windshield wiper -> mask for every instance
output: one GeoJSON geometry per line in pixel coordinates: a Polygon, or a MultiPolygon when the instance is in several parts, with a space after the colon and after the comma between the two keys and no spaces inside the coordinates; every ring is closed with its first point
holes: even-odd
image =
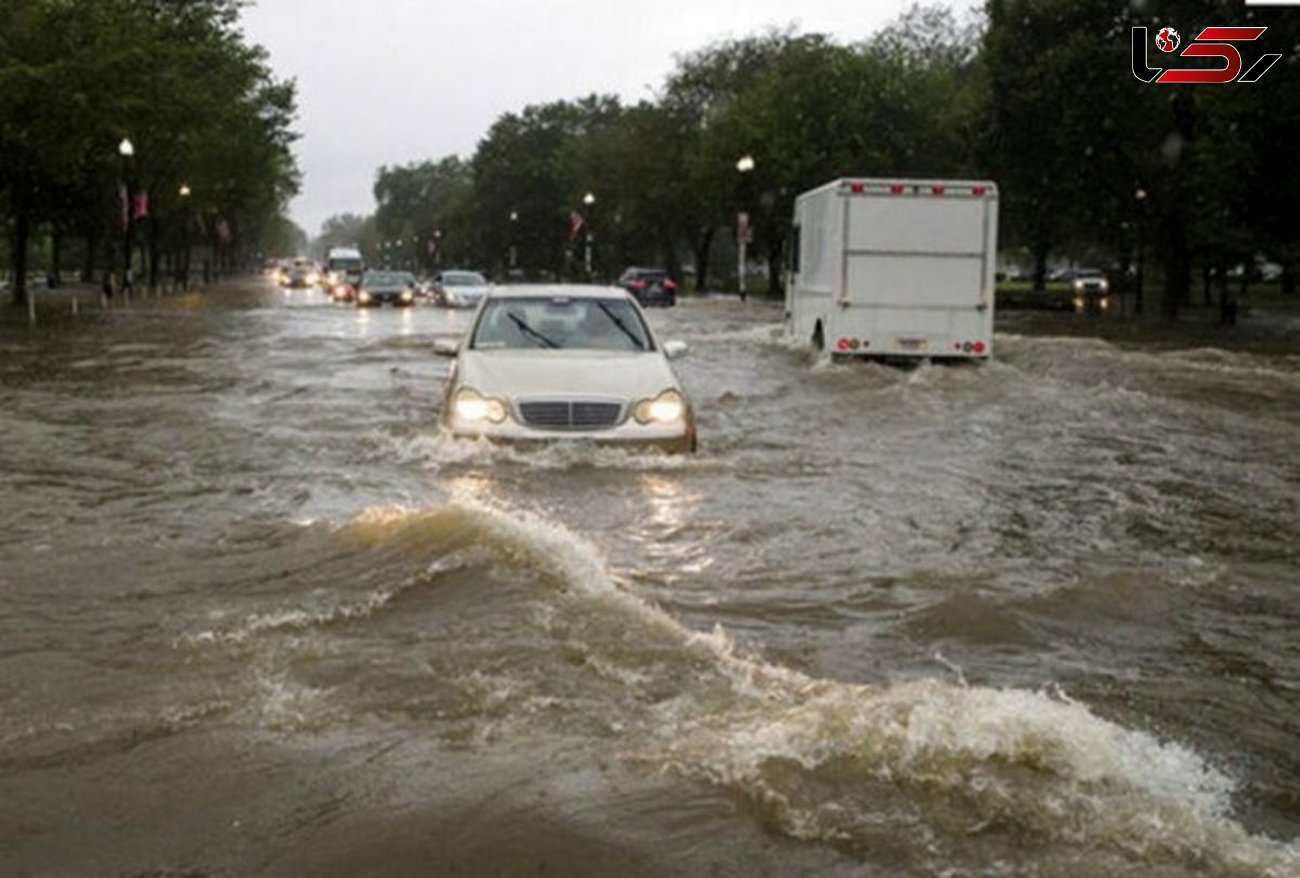
{"type": "Polygon", "coordinates": [[[507,310],[506,315],[519,329],[527,335],[540,342],[545,347],[554,349],[560,347],[559,344],[534,329],[521,317],[515,313],[507,310]]]}
{"type": "Polygon", "coordinates": [[[614,324],[624,335],[631,339],[637,350],[644,350],[644,344],[642,339],[635,333],[616,315],[612,311],[604,302],[596,302],[597,306],[614,324]]]}

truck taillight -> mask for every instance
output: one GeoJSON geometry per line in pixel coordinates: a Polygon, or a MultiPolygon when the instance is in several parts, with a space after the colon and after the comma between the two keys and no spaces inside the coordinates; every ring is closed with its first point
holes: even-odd
{"type": "Polygon", "coordinates": [[[896,195],[900,195],[904,193],[905,189],[904,185],[896,183],[891,185],[890,189],[891,193],[896,195]]]}
{"type": "Polygon", "coordinates": [[[979,354],[984,354],[987,348],[983,341],[976,341],[973,346],[974,353],[979,354]]]}
{"type": "Polygon", "coordinates": [[[945,187],[942,185],[933,185],[931,188],[931,193],[935,195],[941,195],[945,194],[945,187]]]}
{"type": "Polygon", "coordinates": [[[862,194],[865,190],[865,185],[859,181],[853,181],[850,186],[851,191],[855,194],[862,194]]]}
{"type": "Polygon", "coordinates": [[[988,189],[984,186],[974,186],[972,189],[972,194],[975,196],[984,196],[988,189]]]}

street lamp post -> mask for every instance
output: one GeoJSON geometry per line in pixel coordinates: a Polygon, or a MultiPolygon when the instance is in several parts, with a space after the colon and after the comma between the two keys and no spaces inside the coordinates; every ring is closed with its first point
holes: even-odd
{"type": "Polygon", "coordinates": [[[596,200],[593,193],[587,192],[582,200],[586,208],[586,216],[584,221],[585,235],[585,256],[584,260],[585,270],[588,282],[592,282],[592,245],[593,241],[592,228],[592,208],[596,200]]]}
{"type": "Polygon", "coordinates": [[[1145,212],[1147,193],[1144,189],[1138,188],[1133,194],[1139,210],[1137,241],[1138,248],[1137,263],[1136,291],[1134,306],[1135,315],[1142,315],[1144,308],[1144,263],[1145,249],[1143,237],[1145,226],[1145,212]]]}
{"type": "Polygon", "coordinates": [[[122,158],[123,176],[121,187],[123,202],[123,236],[124,250],[122,283],[121,287],[125,298],[129,298],[132,288],[131,268],[132,264],[132,233],[134,213],[134,194],[132,186],[130,164],[134,154],[134,147],[129,138],[123,138],[118,147],[119,154],[122,158]]]}
{"type": "Polygon", "coordinates": [[[510,229],[509,258],[509,267],[512,274],[517,266],[517,225],[519,216],[517,211],[513,210],[509,213],[510,229]]]}
{"type": "Polygon", "coordinates": [[[188,278],[190,263],[189,228],[190,224],[189,201],[192,191],[188,184],[182,183],[178,191],[182,205],[182,245],[181,264],[179,268],[180,281],[182,290],[188,290],[188,278]]]}
{"type": "Polygon", "coordinates": [[[738,290],[741,301],[746,301],[746,249],[751,235],[750,218],[745,209],[747,202],[745,189],[749,175],[754,170],[755,162],[752,156],[747,154],[739,159],[736,164],[736,170],[741,174],[742,182],[741,209],[738,213],[737,220],[737,254],[738,276],[738,290]]]}

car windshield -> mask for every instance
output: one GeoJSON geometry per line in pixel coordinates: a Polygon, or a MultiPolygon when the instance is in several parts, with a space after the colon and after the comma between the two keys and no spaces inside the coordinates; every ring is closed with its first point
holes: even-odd
{"type": "Polygon", "coordinates": [[[329,266],[331,270],[340,271],[356,271],[361,269],[362,265],[362,261],[358,258],[334,258],[329,261],[329,266]]]}
{"type": "Polygon", "coordinates": [[[486,285],[487,282],[484,276],[476,272],[447,272],[442,275],[442,284],[446,286],[459,286],[486,285]]]}
{"type": "Polygon", "coordinates": [[[372,286],[399,286],[404,285],[408,282],[406,277],[403,273],[395,272],[374,271],[368,272],[364,276],[364,284],[372,286]]]}
{"type": "Polygon", "coordinates": [[[652,349],[649,332],[635,307],[625,299],[605,298],[560,298],[503,298],[490,300],[480,316],[470,347],[474,349],[529,349],[536,348],[575,350],[646,351],[652,349]]]}

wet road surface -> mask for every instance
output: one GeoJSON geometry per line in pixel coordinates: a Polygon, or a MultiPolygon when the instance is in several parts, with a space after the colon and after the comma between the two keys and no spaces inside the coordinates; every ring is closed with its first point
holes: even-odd
{"type": "Polygon", "coordinates": [[[699,298],[649,315],[660,336],[691,343],[679,370],[700,412],[701,453],[689,458],[567,447],[526,452],[447,441],[434,426],[445,361],[431,355],[432,335],[462,330],[469,315],[435,309],[359,311],[255,281],[37,326],[6,318],[0,337],[0,875],[797,875],[1292,876],[1300,874],[1300,609],[1300,355],[1108,342],[1007,320],[991,365],[911,369],[821,362],[781,337],[778,307],[699,298]]]}

